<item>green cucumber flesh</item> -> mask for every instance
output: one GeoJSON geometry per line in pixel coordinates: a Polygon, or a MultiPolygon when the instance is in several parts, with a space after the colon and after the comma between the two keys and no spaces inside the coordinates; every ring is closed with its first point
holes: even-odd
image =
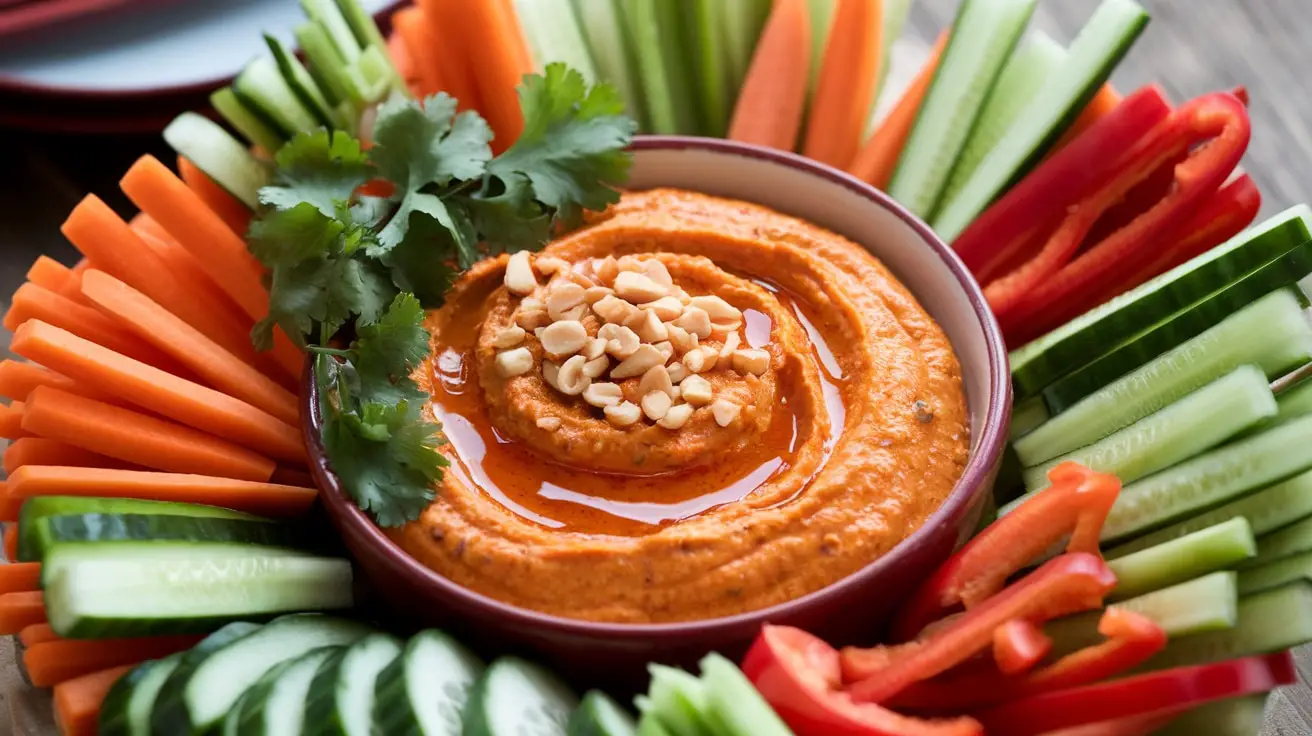
{"type": "Polygon", "coordinates": [[[360,90],[366,106],[382,102],[390,96],[396,94],[394,80],[399,78],[385,50],[371,46],[363,51],[359,60],[350,71],[354,82],[360,90]]]}
{"type": "Polygon", "coordinates": [[[544,69],[550,62],[562,62],[583,75],[588,84],[594,83],[599,77],[575,15],[574,8],[570,0],[515,0],[514,4],[535,62],[535,69],[544,69]]]}
{"type": "Polygon", "coordinates": [[[1018,400],[1033,396],[1060,378],[1095,360],[1110,346],[1119,345],[1149,325],[1155,324],[1193,305],[1312,238],[1312,209],[1304,204],[1290,208],[1237,235],[1225,243],[1091,310],[1049,333],[1011,352],[1009,356],[1014,387],[1018,400]]]}
{"type": "Polygon", "coordinates": [[[222,543],[293,549],[302,548],[303,536],[294,525],[252,520],[205,517],[98,513],[46,516],[21,529],[20,534],[27,533],[33,561],[43,561],[51,548],[60,545],[90,545],[163,541],[222,543]]]}
{"type": "MultiPolygon", "coordinates": [[[[267,675],[243,696],[246,701],[242,708],[234,728],[236,736],[277,736],[281,734],[301,734],[305,716],[305,706],[311,683],[320,666],[331,656],[342,649],[342,645],[331,645],[313,649],[278,666],[272,677],[267,675]]],[[[225,730],[229,720],[225,717],[225,730]]]]}
{"type": "Polygon", "coordinates": [[[111,544],[64,544],[52,546],[43,565],[43,585],[49,621],[56,633],[66,638],[109,638],[205,632],[231,620],[265,618],[291,611],[346,609],[353,604],[351,568],[347,560],[311,556],[285,550],[233,544],[167,542],[123,542],[111,544]]]}
{"type": "Polygon", "coordinates": [[[204,733],[216,727],[245,691],[273,668],[321,647],[347,645],[367,635],[372,629],[354,621],[316,614],[297,614],[281,617],[244,635],[236,637],[193,661],[190,653],[165,683],[157,699],[152,724],[156,732],[174,734],[204,733]]]}
{"type": "Polygon", "coordinates": [[[571,713],[578,705],[577,697],[558,677],[540,666],[514,657],[502,657],[490,664],[474,685],[465,713],[462,736],[555,736],[564,734],[571,713]]]}
{"type": "Polygon", "coordinates": [[[944,201],[952,201],[974,174],[987,155],[1004,137],[1052,75],[1058,71],[1068,54],[1060,44],[1038,30],[1021,41],[1007,62],[982,107],[978,119],[953,167],[943,194],[944,201]]]}
{"type": "Polygon", "coordinates": [[[1256,555],[1256,541],[1248,521],[1241,516],[1222,523],[1136,553],[1112,560],[1108,564],[1117,577],[1117,585],[1108,600],[1122,600],[1165,588],[1220,570],[1230,568],[1256,555]]]}
{"type": "Polygon", "coordinates": [[[172,121],[163,132],[164,139],[175,151],[192,162],[217,184],[252,209],[258,208],[258,190],[269,182],[270,172],[267,166],[256,159],[249,150],[216,123],[196,113],[184,112],[172,121]]]}
{"type": "Polygon", "coordinates": [[[755,49],[771,9],[770,0],[722,0],[719,4],[724,14],[723,29],[727,71],[731,93],[736,95],[746,76],[755,49]]]}
{"type": "Polygon", "coordinates": [[[1246,564],[1240,567],[1246,568],[1266,565],[1288,557],[1312,551],[1312,515],[1259,538],[1256,556],[1246,564]]]}
{"type": "Polygon", "coordinates": [[[631,0],[620,5],[628,36],[633,44],[637,73],[644,94],[651,132],[662,134],[673,134],[689,132],[695,127],[695,114],[680,93],[686,93],[689,80],[673,79],[673,70],[683,64],[681,58],[671,63],[667,56],[680,55],[681,42],[677,27],[666,23],[670,8],[677,16],[679,3],[656,0],[631,0]]]}
{"type": "Polygon", "coordinates": [[[1021,35],[1036,5],[1036,0],[963,0],[959,7],[948,43],[901,154],[888,189],[889,195],[918,216],[928,220],[936,209],[950,173],[978,117],[984,101],[1021,35]]]}
{"type": "Polygon", "coordinates": [[[709,712],[720,736],[788,736],[792,733],[752,684],[733,662],[718,654],[712,653],[701,660],[700,664],[709,712]]]}
{"type": "Polygon", "coordinates": [[[1201,664],[1269,653],[1286,649],[1312,641],[1312,582],[1301,580],[1283,586],[1240,598],[1238,606],[1238,620],[1233,628],[1170,639],[1165,649],[1147,662],[1144,669],[1158,669],[1201,664]]]}
{"type": "Polygon", "coordinates": [[[599,690],[593,690],[586,693],[568,721],[566,732],[566,736],[635,736],[638,732],[634,718],[609,696],[599,690]]]}
{"type": "Polygon", "coordinates": [[[690,17],[688,45],[693,53],[693,85],[699,97],[698,108],[701,114],[700,134],[718,138],[726,136],[730,109],[730,95],[727,84],[727,74],[723,49],[722,10],[719,5],[724,0],[686,0],[692,7],[686,11],[690,17]]]}
{"type": "MultiPolygon", "coordinates": [[[[1181,312],[1146,329],[1082,368],[1060,379],[1043,391],[1044,399],[1051,413],[1055,415],[1069,408],[1085,397],[1165,352],[1213,327],[1237,311],[1275,290],[1291,285],[1312,271],[1312,241],[1300,245],[1226,288],[1181,312]]],[[[1291,292],[1302,298],[1302,292],[1291,292]]]]}
{"type": "Polygon", "coordinates": [[[1257,364],[1269,379],[1312,357],[1312,326],[1293,293],[1283,290],[1269,294],[1229,317],[1216,326],[1174,348],[1087,397],[1063,413],[1057,415],[1014,443],[1018,455],[1027,468],[1095,442],[1165,407],[1244,364],[1257,364]]]}
{"type": "Polygon", "coordinates": [[[810,24],[810,28],[812,36],[808,83],[808,91],[813,92],[817,84],[824,56],[832,29],[837,4],[839,0],[808,0],[810,24]]]}
{"type": "Polygon", "coordinates": [[[387,71],[391,81],[391,87],[398,94],[408,96],[409,92],[404,80],[391,62],[388,55],[386,43],[372,15],[360,4],[359,0],[336,0],[337,9],[354,35],[357,43],[367,56],[370,48],[387,60],[387,71]]]}
{"type": "Polygon", "coordinates": [[[308,63],[309,72],[320,88],[326,101],[331,105],[338,105],[344,102],[350,104],[352,110],[359,111],[355,106],[362,104],[362,100],[345,68],[345,61],[339,56],[331,39],[320,25],[311,22],[301,24],[295,30],[294,35],[308,63]]]}
{"type": "Polygon", "coordinates": [[[1228,629],[1236,625],[1239,596],[1237,590],[1237,574],[1232,571],[1220,571],[1121,601],[1116,606],[1143,615],[1157,623],[1170,638],[1183,637],[1204,632],[1228,629]]]}
{"type": "Polygon", "coordinates": [[[427,630],[415,635],[407,642],[403,653],[379,674],[376,687],[374,725],[379,733],[418,736],[438,736],[460,734],[463,714],[473,685],[485,669],[483,662],[462,645],[441,631],[427,630]]]}
{"type": "Polygon", "coordinates": [[[1305,517],[1312,516],[1312,472],[1306,472],[1293,478],[1154,532],[1134,539],[1104,552],[1106,557],[1113,559],[1137,552],[1212,526],[1236,517],[1244,517],[1259,540],[1259,555],[1263,536],[1305,517]]]}
{"type": "MultiPolygon", "coordinates": [[[[220,727],[217,729],[219,736],[240,736],[243,723],[249,723],[248,716],[254,709],[257,702],[263,699],[274,682],[280,678],[286,669],[300,658],[296,658],[282,662],[274,666],[242,692],[234,704],[223,716],[220,727]]],[[[259,733],[248,727],[247,733],[259,733]]]]}
{"type": "Polygon", "coordinates": [[[244,105],[251,109],[261,118],[272,122],[285,140],[298,133],[316,129],[320,124],[314,115],[303,104],[282,75],[274,59],[262,56],[254,59],[244,68],[233,83],[232,88],[244,105]]]}
{"type": "Polygon", "coordinates": [[[1278,413],[1274,421],[1280,423],[1312,413],[1312,377],[1308,377],[1284,389],[1277,397],[1278,413]]]}
{"type": "Polygon", "coordinates": [[[955,240],[969,224],[1003,192],[1027,173],[1059,138],[1097,92],[1146,26],[1150,16],[1134,0],[1103,0],[1070,46],[1067,60],[1047,81],[1004,138],[992,149],[954,199],[943,202],[930,224],[948,242],[955,240]]]}
{"type": "Polygon", "coordinates": [[[1267,694],[1254,695],[1213,702],[1191,709],[1160,730],[1153,732],[1158,736],[1197,736],[1202,733],[1211,736],[1253,736],[1260,733],[1264,723],[1267,694]]]}
{"type": "Polygon", "coordinates": [[[665,76],[674,106],[675,118],[679,133],[705,135],[701,125],[703,114],[696,89],[692,52],[685,29],[688,10],[683,3],[666,0],[657,0],[656,13],[661,51],[660,58],[666,69],[665,76]]]}
{"type": "Polygon", "coordinates": [[[637,736],[683,736],[672,733],[663,726],[654,716],[645,715],[640,718],[637,728],[637,736]]]}
{"type": "Polygon", "coordinates": [[[621,0],[574,0],[577,18],[594,62],[599,79],[610,83],[617,89],[625,104],[626,112],[640,123],[640,129],[650,130],[646,117],[645,104],[637,64],[624,22],[621,9],[616,5],[621,0]]]}
{"type": "Polygon", "coordinates": [[[1241,595],[1247,595],[1277,587],[1298,580],[1312,580],[1312,553],[1304,552],[1255,567],[1247,568],[1239,572],[1239,590],[1241,595]]]}
{"type": "Polygon", "coordinates": [[[327,100],[315,80],[295,56],[276,38],[269,34],[265,34],[265,41],[284,80],[305,109],[309,111],[323,127],[331,130],[345,127],[346,121],[338,119],[333,108],[327,100]]]}
{"type": "Polygon", "coordinates": [[[694,736],[712,736],[712,725],[705,716],[709,709],[704,683],[696,677],[680,669],[653,664],[648,666],[651,677],[648,694],[644,702],[643,714],[652,716],[673,733],[694,736]]]}
{"type": "Polygon", "coordinates": [[[152,702],[146,724],[148,733],[176,733],[183,734],[196,733],[194,722],[189,719],[189,705],[185,699],[185,693],[191,677],[212,657],[232,644],[248,637],[261,629],[261,625],[248,622],[234,622],[216,630],[190,649],[182,654],[181,658],[159,685],[152,702]]]}
{"type": "Polygon", "coordinates": [[[369,736],[373,728],[378,677],[381,672],[401,656],[402,643],[390,634],[376,633],[361,638],[349,647],[334,654],[319,668],[311,684],[307,698],[305,722],[300,733],[311,735],[369,736]]]}
{"type": "Polygon", "coordinates": [[[279,149],[286,139],[276,126],[242,102],[232,87],[222,87],[211,94],[210,99],[211,104],[219,114],[251,144],[260,148],[271,155],[279,149]]]}
{"type": "Polygon", "coordinates": [[[97,732],[99,736],[151,736],[150,716],[157,696],[165,681],[179,665],[185,653],[181,652],[161,659],[143,662],[117,681],[106,695],[100,709],[97,732]]]}
{"type": "Polygon", "coordinates": [[[310,20],[321,27],[331,40],[338,55],[345,63],[353,63],[359,59],[363,49],[346,19],[332,0],[301,0],[301,6],[310,20]]]}
{"type": "Polygon", "coordinates": [[[1264,373],[1255,366],[1245,365],[1129,426],[1089,445],[1025,470],[1024,479],[1027,490],[1035,492],[1049,486],[1047,472],[1062,462],[1075,461],[1096,471],[1114,474],[1127,484],[1200,454],[1237,435],[1245,429],[1276,415],[1278,405],[1264,373]]]}
{"type": "Polygon", "coordinates": [[[1035,396],[1015,403],[1009,428],[1009,441],[1013,442],[1029,433],[1050,419],[1051,417],[1041,397],[1035,396]]]}

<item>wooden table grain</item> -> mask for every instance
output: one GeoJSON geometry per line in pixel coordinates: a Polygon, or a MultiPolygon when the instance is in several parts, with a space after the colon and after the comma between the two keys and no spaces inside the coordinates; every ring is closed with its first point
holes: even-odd
{"type": "MultiPolygon", "coordinates": [[[[1159,83],[1176,102],[1204,92],[1244,85],[1250,90],[1253,137],[1243,165],[1262,190],[1264,215],[1312,198],[1312,46],[1307,42],[1309,0],[1141,0],[1154,18],[1113,79],[1123,92],[1150,82],[1159,83]]],[[[132,208],[117,190],[116,181],[136,157],[150,152],[169,162],[172,155],[157,135],[101,137],[0,130],[0,236],[0,309],[20,282],[33,259],[42,252],[71,265],[78,255],[58,231],[63,217],[86,192],[94,192],[126,216],[132,208]]],[[[1312,649],[1306,647],[1297,654],[1303,683],[1274,694],[1268,705],[1264,736],[1312,734],[1312,689],[1305,684],[1312,675],[1312,649]]],[[[897,45],[895,79],[906,79],[932,39],[950,22],[959,0],[915,0],[904,37],[897,45]]],[[[1060,41],[1070,41],[1095,5],[1094,0],[1042,0],[1032,24],[1060,41]]],[[[8,732],[39,733],[26,716],[13,724],[0,717],[0,736],[8,732]]],[[[44,705],[44,698],[18,693],[23,699],[44,705]]],[[[8,335],[0,336],[0,355],[7,352],[8,335]]]]}

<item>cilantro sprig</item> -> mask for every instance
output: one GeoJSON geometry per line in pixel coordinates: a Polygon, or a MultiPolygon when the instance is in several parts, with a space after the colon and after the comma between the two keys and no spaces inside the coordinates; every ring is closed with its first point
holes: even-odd
{"type": "Polygon", "coordinates": [[[589,88],[579,73],[554,63],[541,75],[527,76],[518,91],[524,118],[523,134],[504,153],[493,157],[491,127],[474,112],[457,112],[457,101],[442,93],[421,102],[394,97],[379,108],[370,149],[344,131],[300,133],[277,152],[274,183],[260,190],[261,211],[247,235],[251,251],[269,270],[270,312],[251,333],[257,347],[268,348],[276,327],[315,354],[323,420],[323,441],[334,469],[359,506],[386,527],[416,519],[429,502],[446,461],[439,451],[441,428],[423,419],[420,409],[428,397],[409,376],[429,354],[430,340],[422,325],[425,308],[439,306],[453,281],[479,259],[496,253],[541,248],[557,229],[577,226],[584,210],[600,210],[619,199],[614,187],[624,182],[631,160],[626,148],[636,130],[614,89],[602,83],[589,88]]]}

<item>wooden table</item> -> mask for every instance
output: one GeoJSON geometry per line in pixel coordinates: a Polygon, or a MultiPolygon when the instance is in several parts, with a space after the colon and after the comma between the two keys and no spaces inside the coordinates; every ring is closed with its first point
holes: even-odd
{"type": "MultiPolygon", "coordinates": [[[[1312,48],[1306,42],[1308,0],[1140,0],[1153,13],[1154,21],[1114,77],[1119,89],[1129,90],[1148,82],[1158,82],[1176,102],[1207,91],[1245,85],[1250,92],[1254,136],[1244,165],[1264,193],[1264,215],[1312,198],[1312,48]]],[[[19,285],[31,261],[42,252],[71,265],[78,256],[58,232],[59,224],[72,206],[88,191],[97,193],[126,216],[132,212],[115,183],[135,158],[150,151],[168,162],[172,156],[158,136],[73,137],[0,130],[6,143],[0,150],[0,304],[19,285]]],[[[915,0],[905,37],[898,45],[897,59],[904,62],[922,56],[929,42],[949,23],[959,0],[915,0]]],[[[1270,702],[1264,734],[1287,736],[1312,733],[1312,690],[1303,685],[1276,694],[1270,702]]],[[[1094,5],[1094,0],[1043,0],[1033,24],[1058,40],[1071,40],[1094,5]]],[[[1298,658],[1305,681],[1312,675],[1312,651],[1305,647],[1298,658]]],[[[893,73],[903,80],[912,71],[905,63],[893,73]]],[[[0,354],[7,348],[8,334],[0,335],[0,354]]],[[[0,736],[9,724],[0,717],[0,736]]]]}

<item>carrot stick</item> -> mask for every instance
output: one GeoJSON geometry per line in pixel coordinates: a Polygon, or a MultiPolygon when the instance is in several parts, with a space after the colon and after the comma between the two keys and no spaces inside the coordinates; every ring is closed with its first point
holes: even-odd
{"type": "Polygon", "coordinates": [[[457,100],[459,110],[481,110],[483,106],[472,67],[481,58],[471,53],[473,47],[467,34],[460,24],[463,17],[462,7],[465,3],[460,0],[416,0],[416,4],[423,12],[423,16],[429,23],[432,35],[442,41],[435,49],[446,92],[457,100]]]}
{"type": "MultiPolygon", "coordinates": [[[[0,635],[16,635],[25,627],[47,621],[42,593],[38,591],[24,591],[0,595],[0,635]]],[[[10,525],[5,534],[7,553],[11,536],[9,530],[14,526],[10,525]]]]}
{"type": "Polygon", "coordinates": [[[54,632],[48,623],[41,623],[26,627],[20,631],[18,636],[21,644],[26,647],[36,644],[55,640],[59,638],[54,632]]]}
{"type": "Polygon", "coordinates": [[[26,273],[28,280],[54,292],[59,292],[71,274],[71,269],[45,255],[40,255],[26,273]]]}
{"type": "Polygon", "coordinates": [[[81,297],[80,290],[80,276],[86,269],[90,267],[90,261],[84,257],[77,262],[70,270],[68,277],[63,285],[57,292],[62,296],[75,301],[80,301],[81,297]]]}
{"type": "Polygon", "coordinates": [[[432,26],[420,7],[410,6],[397,11],[392,17],[392,24],[413,65],[413,75],[416,82],[412,86],[419,97],[427,97],[444,89],[438,49],[443,41],[434,34],[432,26]]]}
{"type": "Polygon", "coordinates": [[[309,473],[302,469],[280,465],[274,472],[270,479],[271,483],[279,484],[303,488],[315,488],[317,487],[312,476],[309,473]]]}
{"type": "Polygon", "coordinates": [[[9,494],[8,489],[8,482],[7,481],[0,481],[0,521],[10,522],[14,522],[19,520],[24,499],[14,497],[9,494]]]}
{"type": "MultiPolygon", "coordinates": [[[[179,179],[153,156],[146,155],[136,162],[120,181],[121,188],[136,205],[164,228],[177,242],[194,255],[213,281],[253,320],[262,319],[268,312],[268,295],[262,283],[263,268],[247,250],[245,242],[231,230],[179,179]]],[[[304,355],[286,336],[275,330],[274,356],[287,375],[298,377],[303,367],[304,355]]],[[[103,269],[145,293],[164,307],[193,325],[230,350],[237,352],[235,347],[190,319],[166,300],[110,269],[103,269]]],[[[248,335],[242,334],[239,339],[246,342],[248,335]]]]}
{"type": "Polygon", "coordinates": [[[69,466],[85,468],[100,468],[131,469],[140,467],[59,441],[40,437],[24,437],[9,444],[3,454],[3,466],[6,473],[11,476],[20,468],[39,466],[69,466]]]}
{"type": "Polygon", "coordinates": [[[7,405],[0,405],[0,438],[15,440],[27,436],[22,429],[22,418],[24,411],[24,402],[16,400],[7,405]]]}
{"type": "Polygon", "coordinates": [[[55,722],[63,736],[97,736],[100,709],[106,696],[116,682],[134,668],[135,663],[88,674],[59,683],[54,688],[53,693],[55,722]]]}
{"type": "Polygon", "coordinates": [[[927,60],[901,97],[873,134],[862,147],[848,169],[852,175],[882,189],[888,185],[934,75],[938,63],[948,39],[948,32],[944,30],[940,35],[927,60]]]}
{"type": "Polygon", "coordinates": [[[793,150],[801,127],[808,87],[812,40],[809,8],[806,0],[776,0],[756,47],[733,112],[728,135],[729,139],[785,150],[793,150]]]}
{"type": "Polygon", "coordinates": [[[195,429],[46,387],[38,387],[29,396],[24,416],[23,429],[39,435],[142,466],[172,472],[200,474],[267,482],[276,464],[264,456],[195,429]]]}
{"type": "Polygon", "coordinates": [[[1103,85],[1051,150],[1056,151],[1113,110],[1123,99],[1122,95],[1108,82],[1103,85]]]}
{"type": "Polygon", "coordinates": [[[25,401],[29,393],[37,386],[44,385],[112,404],[123,405],[121,400],[90,388],[60,374],[30,362],[7,359],[0,362],[0,395],[17,401],[25,401]]]}
{"type": "Polygon", "coordinates": [[[0,594],[29,591],[39,591],[41,587],[40,578],[41,564],[37,562],[10,562],[0,566],[0,594]]]}
{"type": "Polygon", "coordinates": [[[803,153],[809,157],[838,168],[845,168],[851,164],[859,148],[874,96],[883,56],[883,0],[839,0],[812,102],[803,153]]]}
{"type": "MultiPolygon", "coordinates": [[[[118,396],[142,408],[185,425],[253,449],[261,449],[275,457],[293,461],[304,460],[304,448],[298,428],[280,420],[246,402],[202,385],[178,377],[104,348],[39,320],[32,320],[23,324],[13,336],[11,346],[13,351],[102,391],[118,396]]],[[[90,278],[97,272],[89,271],[85,277],[90,278]]]]}
{"type": "Polygon", "coordinates": [[[293,427],[299,425],[299,410],[297,397],[131,287],[103,272],[91,269],[83,277],[83,292],[93,303],[184,364],[211,385],[233,397],[249,403],[293,427]]]}
{"type": "MultiPolygon", "coordinates": [[[[6,523],[3,535],[3,544],[5,555],[7,560],[13,561],[17,560],[18,526],[14,523],[6,523]]],[[[0,634],[13,633],[17,633],[0,631],[0,634]]],[[[0,610],[0,618],[4,615],[0,610]]],[[[40,620],[45,621],[44,617],[40,620]]]]}
{"type": "Polygon", "coordinates": [[[162,636],[141,638],[92,640],[62,639],[40,643],[26,649],[23,654],[23,663],[32,684],[37,687],[50,687],[68,680],[109,668],[136,664],[145,660],[166,656],[189,648],[201,640],[201,636],[162,636]]]}
{"type": "Polygon", "coordinates": [[[217,184],[206,174],[183,156],[178,156],[177,162],[179,174],[184,183],[216,214],[221,218],[236,235],[244,237],[252,217],[252,212],[248,207],[217,184]]]}
{"type": "Polygon", "coordinates": [[[469,2],[462,0],[443,0],[450,7],[448,15],[454,16],[440,36],[445,40],[457,34],[464,36],[467,49],[477,49],[477,61],[472,70],[481,103],[481,110],[495,134],[492,145],[495,152],[503,151],[518,138],[523,128],[523,118],[516,89],[525,74],[531,73],[532,69],[527,63],[527,55],[520,50],[521,39],[517,34],[513,17],[504,3],[495,1],[469,2]]]}
{"type": "MultiPolygon", "coordinates": [[[[417,97],[423,97],[420,77],[415,61],[409,50],[407,42],[400,32],[394,30],[386,40],[387,52],[394,66],[405,82],[407,87],[411,94],[417,97]]],[[[392,23],[395,30],[397,24],[397,16],[402,11],[398,11],[392,15],[392,23]]]]}
{"type": "Polygon", "coordinates": [[[36,319],[58,326],[76,335],[133,358],[171,372],[187,373],[177,362],[117,324],[110,318],[92,307],[72,300],[32,283],[25,283],[12,295],[10,310],[5,314],[3,326],[11,331],[15,330],[24,322],[36,319]]]}
{"type": "Polygon", "coordinates": [[[57,495],[126,498],[194,503],[224,507],[264,516],[288,517],[305,512],[312,504],[317,494],[315,488],[308,488],[201,475],[79,467],[28,465],[16,469],[9,476],[9,497],[20,500],[35,496],[57,495]]]}

